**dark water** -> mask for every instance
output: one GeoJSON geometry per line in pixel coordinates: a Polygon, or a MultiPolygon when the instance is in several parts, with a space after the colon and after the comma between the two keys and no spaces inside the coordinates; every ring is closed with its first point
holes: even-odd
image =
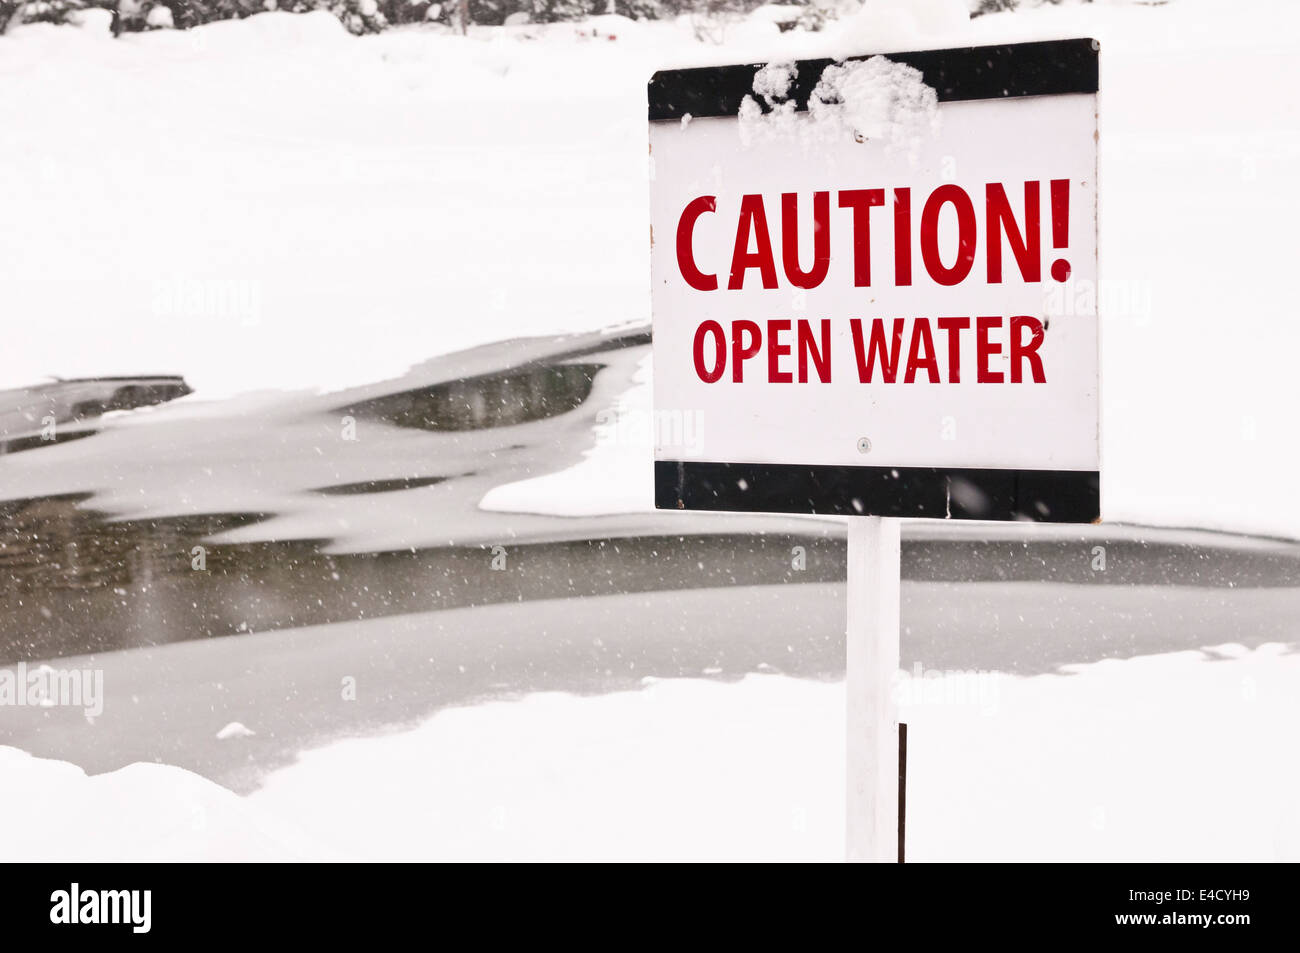
{"type": "MultiPolygon", "coordinates": [[[[326,552],[327,539],[230,544],[202,543],[202,560],[196,560],[194,541],[266,518],[264,514],[241,513],[144,520],[114,520],[89,506],[84,494],[0,503],[0,664],[450,608],[650,591],[842,581],[846,568],[844,543],[835,536],[749,533],[578,539],[497,546],[456,546],[351,554],[326,552]]],[[[905,581],[950,583],[1039,582],[1088,587],[1149,586],[1243,589],[1300,587],[1300,546],[1278,545],[1258,548],[1096,537],[1034,540],[908,539],[903,543],[902,570],[905,581]],[[1106,570],[1097,571],[1094,550],[1105,547],[1106,570]]],[[[394,492],[402,485],[325,488],[334,493],[394,492]]]]}
{"type": "Polygon", "coordinates": [[[109,521],[103,514],[78,506],[85,500],[67,497],[7,503],[0,511],[8,529],[0,543],[0,664],[335,622],[343,622],[466,606],[647,591],[839,579],[845,568],[843,544],[823,537],[746,536],[689,536],[562,541],[500,546],[457,546],[356,554],[325,553],[323,540],[203,545],[202,569],[197,569],[191,541],[259,520],[255,513],[138,521],[109,521]],[[792,569],[795,545],[809,553],[805,570],[792,569]]]}

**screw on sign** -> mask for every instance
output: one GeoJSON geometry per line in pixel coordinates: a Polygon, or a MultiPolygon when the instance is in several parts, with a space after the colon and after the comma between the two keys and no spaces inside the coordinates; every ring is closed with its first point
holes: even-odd
{"type": "Polygon", "coordinates": [[[699,425],[689,446],[665,433],[655,447],[656,506],[667,509],[811,513],[849,517],[847,857],[893,860],[898,844],[897,736],[889,682],[898,665],[898,517],[1092,522],[1100,519],[1098,316],[1061,310],[1071,287],[1096,286],[1098,44],[1082,39],[856,58],[660,72],[650,81],[651,258],[656,414],[690,412],[699,425]]]}

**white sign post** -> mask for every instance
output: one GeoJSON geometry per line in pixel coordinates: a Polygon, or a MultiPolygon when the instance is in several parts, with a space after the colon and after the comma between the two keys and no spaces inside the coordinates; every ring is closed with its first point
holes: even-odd
{"type": "Polygon", "coordinates": [[[898,851],[898,726],[893,679],[900,666],[899,621],[900,593],[900,523],[897,519],[878,517],[853,517],[848,520],[848,592],[846,646],[846,858],[850,861],[894,861],[898,851]]]}
{"type": "Polygon", "coordinates": [[[660,72],[649,83],[657,507],[849,516],[847,668],[848,858],[897,859],[898,739],[892,691],[899,664],[899,518],[1091,522],[1100,519],[1096,213],[1098,46],[1083,39],[878,56],[839,62],[808,61],[660,72]]]}

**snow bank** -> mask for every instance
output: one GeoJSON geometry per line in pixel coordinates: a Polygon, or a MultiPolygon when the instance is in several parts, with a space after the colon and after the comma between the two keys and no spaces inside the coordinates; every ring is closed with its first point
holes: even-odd
{"type": "Polygon", "coordinates": [[[10,862],[113,862],[323,860],[336,858],[293,828],[293,823],[270,817],[241,797],[195,774],[177,767],[140,763],[106,774],[89,777],[79,768],[65,762],[39,759],[13,748],[0,746],[0,811],[15,822],[5,832],[5,859],[10,862]]]}
{"type": "Polygon", "coordinates": [[[399,375],[415,361],[502,338],[597,328],[649,317],[643,269],[646,165],[642,108],[618,120],[623,105],[643,99],[646,72],[617,44],[556,35],[546,43],[410,31],[354,39],[328,14],[271,13],[184,31],[157,31],[114,40],[67,28],[24,29],[0,39],[0,81],[16,94],[0,96],[0,127],[6,131],[0,175],[26,185],[6,200],[6,214],[23,226],[0,233],[0,308],[16,316],[0,358],[0,381],[28,383],[45,375],[90,376],[163,368],[185,375],[203,400],[267,387],[335,389],[399,375]],[[239,295],[208,293],[234,286],[239,295]]]}
{"type": "MultiPolygon", "coordinates": [[[[443,712],[411,732],[342,742],[304,754],[299,763],[276,774],[249,801],[264,812],[289,817],[349,855],[381,859],[549,860],[558,859],[839,860],[843,850],[843,685],[756,674],[734,684],[690,680],[652,681],[640,692],[586,698],[548,693],[443,712]]],[[[991,673],[909,673],[898,686],[909,731],[909,856],[915,860],[1274,860],[1300,858],[1300,769],[1277,752],[1287,727],[1300,717],[1300,659],[1276,646],[1251,651],[1224,645],[1208,658],[1193,652],[1079,666],[1065,674],[1019,678],[991,673]]]]}
{"type": "Polygon", "coordinates": [[[528,479],[499,485],[486,492],[479,505],[482,510],[515,513],[535,513],[577,517],[645,512],[654,509],[653,469],[648,463],[646,448],[653,445],[656,422],[653,411],[650,384],[651,357],[647,354],[638,365],[633,377],[634,386],[596,413],[595,444],[575,466],[528,479]]]}
{"type": "MultiPolygon", "coordinates": [[[[6,834],[6,859],[19,861],[353,859],[410,860],[839,860],[843,850],[844,691],[842,683],[806,681],[778,675],[752,675],[732,684],[703,679],[643,680],[643,690],[587,697],[549,692],[443,711],[414,728],[338,742],[308,751],[245,799],[182,769],[142,763],[92,778],[73,766],[0,746],[0,810],[23,821],[6,834]]],[[[1261,861],[1300,860],[1300,765],[1284,755],[1300,713],[1300,657],[1275,644],[1248,649],[1227,643],[1215,648],[1068,667],[1058,674],[1017,677],[999,673],[918,670],[900,674],[896,690],[909,731],[908,848],[912,860],[1261,861]]]]}

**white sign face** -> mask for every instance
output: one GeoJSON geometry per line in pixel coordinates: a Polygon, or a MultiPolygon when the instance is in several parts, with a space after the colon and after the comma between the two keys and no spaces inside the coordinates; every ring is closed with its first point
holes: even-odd
{"type": "Polygon", "coordinates": [[[839,65],[814,62],[659,74],[651,85],[651,192],[657,500],[663,507],[1078,521],[1098,519],[1099,420],[1096,221],[1097,113],[1095,44],[1088,40],[878,57],[839,65]]]}

